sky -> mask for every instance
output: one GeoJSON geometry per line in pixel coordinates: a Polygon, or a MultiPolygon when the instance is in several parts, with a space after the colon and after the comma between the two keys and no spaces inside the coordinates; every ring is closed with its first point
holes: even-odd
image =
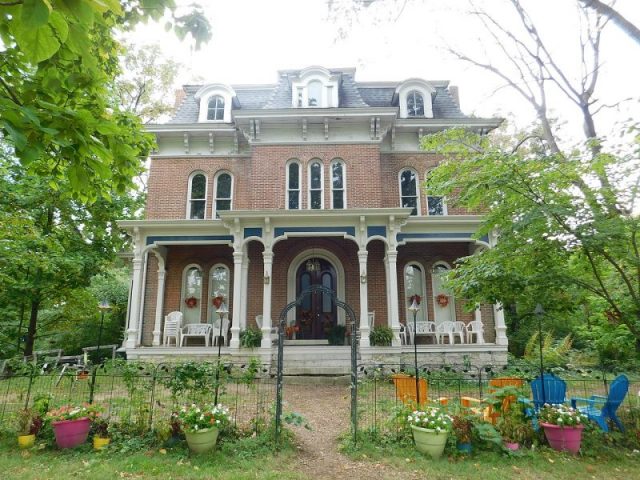
{"type": "MultiPolygon", "coordinates": [[[[190,40],[181,41],[164,31],[162,24],[151,24],[139,27],[130,40],[138,44],[160,43],[166,55],[183,64],[178,83],[217,83],[240,84],[275,83],[278,70],[320,65],[327,67],[355,67],[357,81],[396,80],[417,77],[433,80],[450,80],[452,85],[459,85],[462,108],[465,113],[480,116],[514,116],[523,127],[533,119],[532,110],[516,95],[501,87],[502,83],[495,77],[453,57],[445,48],[451,46],[481,60],[490,57],[499,67],[507,61],[498,56],[476,19],[469,14],[470,4],[465,0],[380,0],[348,16],[343,11],[353,4],[348,0],[333,0],[332,10],[327,0],[199,0],[212,26],[213,39],[199,51],[195,51],[190,40]]],[[[614,103],[625,97],[639,97],[640,73],[640,47],[611,24],[604,33],[602,47],[604,63],[601,71],[599,97],[605,103],[614,103]]],[[[576,30],[578,25],[575,0],[524,0],[550,49],[569,72],[577,72],[578,63],[576,30]]],[[[502,26],[516,24],[511,9],[504,0],[476,0],[475,4],[490,11],[502,26]]],[[[611,128],[615,120],[629,116],[640,118],[639,104],[636,100],[603,115],[607,130],[611,128]]],[[[618,0],[615,7],[635,24],[640,26],[640,0],[618,0]]],[[[559,96],[552,100],[557,116],[570,122],[578,118],[574,108],[559,96]]]]}

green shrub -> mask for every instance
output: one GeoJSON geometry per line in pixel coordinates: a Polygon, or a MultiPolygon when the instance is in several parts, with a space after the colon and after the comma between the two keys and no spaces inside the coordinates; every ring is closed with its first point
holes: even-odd
{"type": "Polygon", "coordinates": [[[372,330],[370,334],[370,341],[371,345],[376,346],[391,346],[393,338],[393,331],[387,326],[375,326],[372,330]]]}
{"type": "Polygon", "coordinates": [[[345,340],[346,328],[344,325],[336,325],[331,328],[328,335],[328,339],[329,345],[344,345],[345,340]]]}
{"type": "Polygon", "coordinates": [[[240,343],[241,347],[246,348],[255,348],[260,347],[262,339],[262,332],[260,329],[253,327],[249,327],[249,328],[240,332],[240,343]]]}

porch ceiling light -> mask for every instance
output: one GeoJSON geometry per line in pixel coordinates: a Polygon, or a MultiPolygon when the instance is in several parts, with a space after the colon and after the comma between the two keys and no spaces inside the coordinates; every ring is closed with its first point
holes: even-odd
{"type": "Polygon", "coordinates": [[[309,272],[315,272],[320,271],[321,268],[319,260],[316,258],[310,258],[306,263],[306,270],[309,272]]]}

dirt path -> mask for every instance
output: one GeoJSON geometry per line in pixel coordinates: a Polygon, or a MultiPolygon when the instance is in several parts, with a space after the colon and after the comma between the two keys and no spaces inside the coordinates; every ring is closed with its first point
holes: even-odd
{"type": "MultiPolygon", "coordinates": [[[[311,430],[300,427],[293,428],[299,453],[294,469],[309,479],[364,479],[381,480],[390,479],[396,476],[389,466],[368,461],[354,461],[338,451],[338,436],[349,430],[350,398],[349,386],[285,385],[284,398],[286,403],[285,410],[302,414],[310,426],[311,430]]],[[[404,479],[412,477],[403,472],[404,479]]]]}

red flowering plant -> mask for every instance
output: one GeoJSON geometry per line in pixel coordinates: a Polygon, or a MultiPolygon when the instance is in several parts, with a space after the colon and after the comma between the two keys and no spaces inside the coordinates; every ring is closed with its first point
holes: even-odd
{"type": "Polygon", "coordinates": [[[186,304],[188,308],[192,308],[196,307],[197,303],[197,299],[196,298],[192,296],[185,299],[185,304],[186,304]]]}
{"type": "Polygon", "coordinates": [[[178,412],[172,414],[172,420],[177,419],[185,432],[192,433],[207,431],[213,428],[222,429],[229,423],[230,418],[229,409],[221,404],[210,404],[202,405],[193,404],[183,406],[178,412]]]}
{"type": "Polygon", "coordinates": [[[92,421],[101,415],[102,408],[96,405],[89,404],[85,404],[79,405],[65,405],[55,409],[49,410],[47,413],[47,419],[55,422],[59,421],[72,420],[83,418],[88,418],[92,421]]]}
{"type": "Polygon", "coordinates": [[[299,326],[297,325],[291,325],[286,327],[285,328],[285,333],[287,337],[287,338],[292,339],[294,333],[300,332],[299,331],[299,326]]]}

